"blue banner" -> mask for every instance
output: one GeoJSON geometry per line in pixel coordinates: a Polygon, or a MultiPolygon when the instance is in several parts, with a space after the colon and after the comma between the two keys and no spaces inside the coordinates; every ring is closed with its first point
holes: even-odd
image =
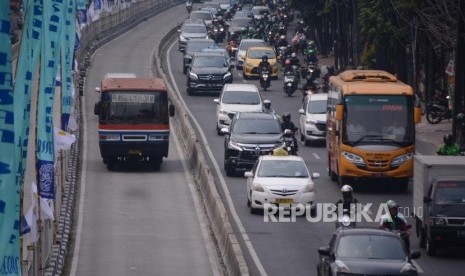
{"type": "Polygon", "coordinates": [[[43,7],[43,37],[41,45],[41,64],[37,116],[37,170],[39,175],[38,184],[38,192],[40,197],[53,199],[55,198],[54,186],[54,168],[53,164],[54,160],[53,139],[53,107],[55,83],[58,65],[60,46],[60,37],[64,19],[65,5],[62,0],[49,0],[43,7]]]}
{"type": "MultiPolygon", "coordinates": [[[[16,72],[14,92],[14,107],[16,111],[14,115],[15,119],[15,127],[14,131],[16,135],[15,139],[15,143],[17,147],[16,152],[16,156],[18,164],[18,169],[17,173],[24,176],[27,162],[21,160],[27,160],[27,150],[29,130],[32,84],[34,77],[37,71],[40,52],[42,25],[42,12],[43,0],[31,0],[27,2],[25,18],[25,23],[22,34],[21,43],[16,72]]],[[[24,177],[19,178],[24,180],[24,177]]]]}
{"type": "Polygon", "coordinates": [[[14,111],[13,96],[12,61],[10,23],[10,5],[9,1],[0,1],[0,42],[0,79],[0,184],[0,275],[4,276],[21,275],[20,256],[20,197],[18,181],[16,173],[15,143],[14,136],[14,111]]]}
{"type": "Polygon", "coordinates": [[[73,68],[74,50],[76,34],[76,22],[75,18],[76,14],[76,4],[75,0],[68,0],[66,4],[64,19],[63,29],[61,33],[61,88],[62,101],[61,118],[61,129],[67,130],[68,121],[70,116],[74,99],[72,94],[73,90],[73,68]]]}

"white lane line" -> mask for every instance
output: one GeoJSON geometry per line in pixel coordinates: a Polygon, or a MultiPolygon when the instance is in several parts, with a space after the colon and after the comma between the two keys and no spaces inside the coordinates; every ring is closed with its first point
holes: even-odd
{"type": "Polygon", "coordinates": [[[83,225],[83,209],[85,201],[86,180],[87,154],[87,114],[85,104],[85,97],[79,97],[81,102],[81,111],[84,116],[83,120],[80,121],[83,122],[82,126],[83,136],[82,134],[83,139],[82,143],[83,147],[83,153],[82,160],[85,162],[82,162],[80,186],[79,204],[78,215],[78,220],[75,239],[72,264],[70,271],[70,276],[75,276],[77,270],[80,252],[81,236],[83,225]]]}
{"type": "Polygon", "coordinates": [[[314,153],[311,154],[317,159],[320,160],[321,159],[318,154],[314,153]]]}
{"type": "MultiPolygon", "coordinates": [[[[246,246],[249,251],[250,255],[256,266],[261,275],[267,275],[267,274],[245,230],[236,211],[231,197],[230,192],[227,186],[224,178],[216,161],[214,157],[211,149],[208,143],[204,132],[186,104],[179,91],[176,81],[173,81],[174,89],[178,95],[186,111],[196,126],[199,132],[207,152],[212,161],[215,170],[218,176],[222,187],[225,194],[226,200],[232,216],[240,232],[246,246]]],[[[171,69],[170,54],[167,55],[168,72],[171,79],[175,80],[171,69]]],[[[168,54],[172,49],[176,42],[175,40],[167,51],[168,54]]]]}
{"type": "Polygon", "coordinates": [[[412,264],[417,268],[417,272],[420,274],[423,274],[424,272],[424,271],[420,266],[415,260],[412,260],[412,264]]]}
{"type": "MultiPolygon", "coordinates": [[[[192,180],[192,176],[189,172],[185,159],[184,153],[180,145],[177,134],[171,136],[173,139],[181,161],[184,171],[188,187],[192,195],[197,216],[197,219],[200,225],[201,230],[210,262],[210,266],[212,270],[213,275],[221,275],[220,270],[218,266],[219,263],[215,256],[217,256],[217,252],[214,248],[213,244],[208,231],[209,227],[207,220],[206,215],[203,211],[204,209],[200,203],[199,196],[195,185],[192,180]]],[[[175,129],[172,130],[175,132],[175,129]]]]}

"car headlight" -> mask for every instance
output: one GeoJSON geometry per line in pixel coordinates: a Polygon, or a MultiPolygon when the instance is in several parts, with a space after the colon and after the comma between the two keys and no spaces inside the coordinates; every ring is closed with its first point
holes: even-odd
{"type": "Polygon", "coordinates": [[[447,223],[446,219],[442,217],[437,217],[439,218],[433,218],[433,224],[436,225],[446,225],[447,223]]]}
{"type": "Polygon", "coordinates": [[[231,77],[233,75],[229,72],[227,72],[223,77],[223,79],[226,79],[231,77]]]}
{"type": "Polygon", "coordinates": [[[303,191],[303,193],[308,193],[313,192],[315,191],[315,187],[313,182],[309,182],[305,187],[303,191]]]}
{"type": "Polygon", "coordinates": [[[264,189],[261,184],[255,183],[254,182],[252,189],[254,190],[252,191],[260,192],[264,192],[264,189]]]}
{"type": "Polygon", "coordinates": [[[118,134],[107,134],[103,135],[100,135],[100,140],[107,141],[119,141],[120,139],[120,135],[118,134]]]}
{"type": "Polygon", "coordinates": [[[181,35],[180,36],[180,40],[184,41],[188,39],[187,38],[181,35]]]}
{"type": "Polygon", "coordinates": [[[220,32],[223,32],[224,30],[224,28],[220,28],[220,32]]]}
{"type": "Polygon", "coordinates": [[[241,146],[237,143],[232,141],[229,141],[228,146],[228,148],[233,149],[240,151],[242,151],[243,150],[241,146]]]}
{"type": "Polygon", "coordinates": [[[190,72],[189,74],[189,78],[192,80],[198,80],[198,78],[197,74],[190,72]]]}
{"type": "Polygon", "coordinates": [[[413,157],[413,153],[409,153],[402,155],[395,158],[393,160],[391,163],[392,168],[393,167],[397,167],[403,164],[409,160],[413,157]]]}
{"type": "Polygon", "coordinates": [[[362,157],[359,157],[361,156],[349,152],[343,151],[343,156],[350,162],[356,165],[365,165],[365,163],[362,157]]]}
{"type": "Polygon", "coordinates": [[[335,261],[336,267],[336,272],[349,272],[350,270],[347,265],[345,265],[341,260],[337,260],[335,261]]]}

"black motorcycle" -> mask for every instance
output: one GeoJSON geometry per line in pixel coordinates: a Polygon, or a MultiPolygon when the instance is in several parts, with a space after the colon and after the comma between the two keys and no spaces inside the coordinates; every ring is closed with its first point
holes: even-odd
{"type": "Polygon", "coordinates": [[[288,153],[290,155],[297,155],[296,145],[295,142],[296,140],[294,136],[294,132],[292,130],[288,129],[287,129],[285,131],[284,129],[283,138],[285,147],[284,148],[288,153]]]}
{"type": "MultiPolygon", "coordinates": [[[[453,116],[452,111],[448,106],[448,100],[439,100],[441,99],[435,98],[432,102],[426,105],[426,117],[427,121],[431,124],[437,124],[441,122],[443,120],[448,120],[452,119],[453,116]]],[[[450,97],[448,96],[447,95],[447,99],[450,97]]]]}
{"type": "Polygon", "coordinates": [[[296,90],[297,86],[295,73],[291,71],[286,71],[284,74],[284,93],[286,93],[290,98],[292,95],[296,90]]]}
{"type": "Polygon", "coordinates": [[[271,74],[270,69],[265,67],[266,68],[261,68],[260,73],[260,86],[266,91],[267,89],[270,85],[270,77],[271,79],[270,72],[271,74]]]}

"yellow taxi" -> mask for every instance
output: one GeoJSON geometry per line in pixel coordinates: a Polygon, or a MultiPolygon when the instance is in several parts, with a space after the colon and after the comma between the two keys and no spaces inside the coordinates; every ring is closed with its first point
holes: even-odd
{"type": "Polygon", "coordinates": [[[243,69],[243,75],[244,79],[251,77],[258,77],[259,75],[258,66],[261,61],[263,56],[266,55],[270,64],[272,68],[271,77],[276,79],[278,76],[278,66],[277,57],[275,51],[273,47],[249,47],[244,58],[243,69]]]}

